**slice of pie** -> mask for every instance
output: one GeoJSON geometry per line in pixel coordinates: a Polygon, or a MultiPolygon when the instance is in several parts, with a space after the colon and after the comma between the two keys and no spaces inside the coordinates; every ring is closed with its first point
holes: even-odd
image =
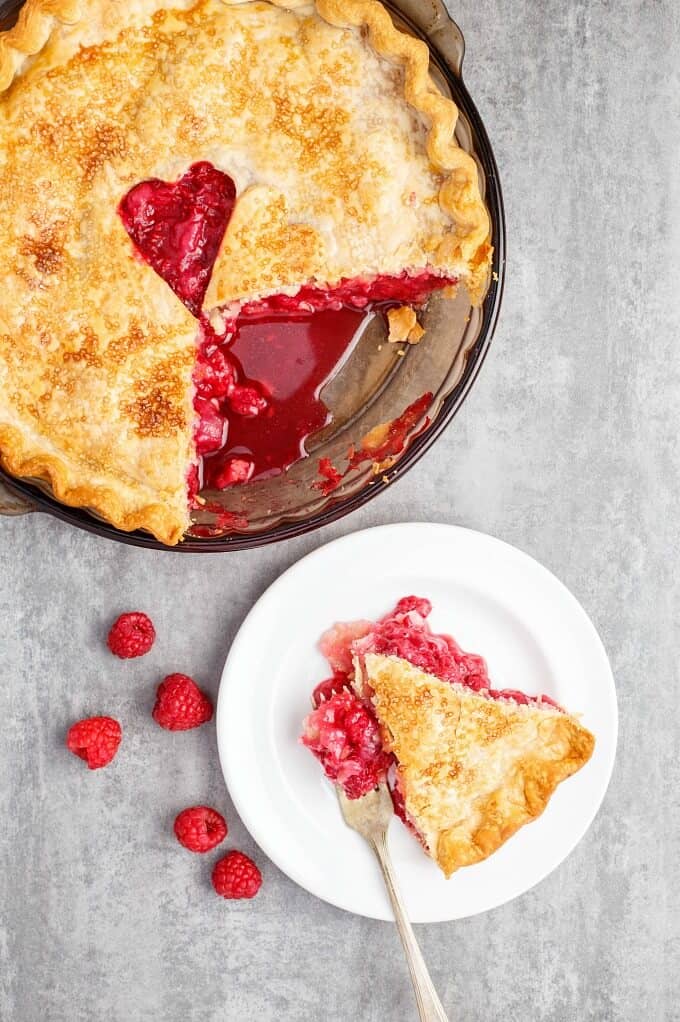
{"type": "Polygon", "coordinates": [[[581,768],[590,758],[595,743],[592,735],[573,717],[547,703],[518,704],[515,700],[490,698],[462,685],[447,683],[400,659],[368,654],[361,667],[361,691],[369,694],[370,704],[380,725],[383,751],[394,755],[397,783],[407,817],[422,838],[424,847],[448,877],[461,866],[471,865],[488,857],[521,827],[541,814],[558,785],[581,768]]]}
{"type": "MultiPolygon", "coordinates": [[[[218,0],[137,0],[133,5],[103,0],[27,0],[15,27],[0,36],[0,244],[5,280],[0,320],[0,460],[9,473],[48,482],[59,501],[92,509],[123,530],[146,529],[166,544],[176,543],[190,526],[189,505],[203,478],[204,460],[223,449],[230,420],[249,421],[268,412],[268,395],[239,377],[228,347],[239,327],[272,314],[306,315],[346,307],[422,305],[433,291],[464,285],[476,303],[483,297],[490,268],[489,219],[479,192],[476,164],[454,141],[457,106],[438,91],[429,75],[427,46],[397,29],[378,0],[332,0],[229,3],[218,0]]],[[[239,484],[251,478],[253,466],[234,458],[211,475],[211,485],[239,484]]]]}
{"type": "Polygon", "coordinates": [[[427,621],[432,606],[423,598],[407,597],[379,622],[359,621],[336,625],[322,637],[321,646],[335,674],[317,687],[301,741],[317,756],[329,778],[342,786],[350,799],[360,797],[381,782],[388,781],[396,812],[446,875],[487,858],[520,828],[543,812],[556,787],[590,760],[595,738],[581,723],[546,696],[530,696],[516,690],[493,690],[483,658],[464,652],[450,636],[433,633],[427,621]]]}

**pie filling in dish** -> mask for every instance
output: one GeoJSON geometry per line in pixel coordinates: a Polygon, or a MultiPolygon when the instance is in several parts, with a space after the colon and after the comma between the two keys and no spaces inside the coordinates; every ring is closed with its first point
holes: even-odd
{"type": "Polygon", "coordinates": [[[137,0],[133,5],[101,0],[27,0],[14,27],[0,35],[0,240],[6,277],[0,316],[0,462],[9,473],[49,484],[57,500],[89,509],[123,530],[145,529],[167,545],[177,543],[191,526],[190,510],[201,488],[220,489],[281,472],[306,453],[304,440],[329,421],[319,392],[347,356],[368,315],[390,314],[390,323],[413,342],[421,333],[414,314],[434,292],[462,286],[478,304],[488,284],[491,253],[488,215],[481,196],[476,163],[456,142],[457,107],[432,82],[427,45],[398,30],[378,0],[244,0],[137,0]]]}
{"type": "Polygon", "coordinates": [[[293,295],[277,294],[233,308],[209,318],[201,312],[212,269],[235,203],[236,189],[232,179],[205,161],[194,165],[174,184],[154,179],[136,185],[122,200],[118,212],[140,258],[155,270],[200,323],[198,351],[193,372],[196,464],[192,467],[190,498],[203,488],[218,489],[276,475],[306,455],[304,440],[328,424],[330,414],[320,398],[321,389],[338,370],[374,309],[383,313],[407,303],[421,308],[433,292],[455,286],[457,280],[431,271],[340,281],[332,289],[306,284],[293,295]]]}
{"type": "Polygon", "coordinates": [[[384,781],[390,787],[395,811],[447,876],[462,866],[485,860],[521,827],[541,814],[558,785],[580,769],[592,755],[595,738],[576,719],[546,695],[529,695],[517,690],[492,688],[484,659],[463,651],[451,636],[432,632],[428,622],[431,606],[427,599],[411,596],[401,599],[393,612],[376,622],[365,620],[336,624],[321,637],[320,647],[334,673],[312,692],[313,710],[305,720],[301,742],[317,757],[329,779],[343,788],[348,798],[359,798],[384,781]]]}

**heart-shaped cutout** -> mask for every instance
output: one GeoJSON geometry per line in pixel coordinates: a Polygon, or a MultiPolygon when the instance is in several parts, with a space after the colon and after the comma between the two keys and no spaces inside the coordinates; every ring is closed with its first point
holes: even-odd
{"type": "Polygon", "coordinates": [[[192,313],[199,316],[216,257],[235,204],[236,190],[233,180],[206,160],[192,165],[185,174],[174,183],[156,179],[146,180],[133,187],[121,201],[118,211],[127,232],[140,255],[170,287],[192,313]]]}

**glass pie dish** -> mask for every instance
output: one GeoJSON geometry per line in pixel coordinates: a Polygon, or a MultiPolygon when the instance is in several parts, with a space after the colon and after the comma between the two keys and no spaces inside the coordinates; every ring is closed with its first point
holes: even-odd
{"type": "MultiPolygon", "coordinates": [[[[202,552],[245,549],[310,531],[349,513],[385,489],[425,452],[454,416],[468,392],[482,364],[496,324],[502,295],[505,239],[501,193],[494,158],[483,124],[462,82],[463,37],[440,0],[403,0],[387,4],[402,28],[424,38],[430,47],[432,72],[441,90],[451,95],[461,111],[456,131],[458,144],[473,155],[479,167],[481,189],[490,215],[494,257],[488,291],[481,306],[473,309],[462,287],[454,299],[434,294],[420,318],[426,334],[422,343],[416,345],[388,343],[383,315],[367,316],[347,357],[319,394],[329,413],[329,423],[305,440],[306,457],[295,462],[286,471],[222,490],[203,490],[198,508],[192,513],[193,527],[177,549],[202,552]]],[[[0,512],[14,514],[42,510],[87,530],[125,542],[153,548],[166,548],[145,532],[126,533],[85,510],[68,507],[56,501],[44,484],[31,480],[19,480],[0,473],[0,512]]],[[[0,2],[0,24],[8,22],[21,4],[0,2]]]]}

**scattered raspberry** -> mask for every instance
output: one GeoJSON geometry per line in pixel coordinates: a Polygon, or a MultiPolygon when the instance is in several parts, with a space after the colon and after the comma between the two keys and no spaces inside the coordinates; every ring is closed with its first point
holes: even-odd
{"type": "Polygon", "coordinates": [[[212,882],[216,893],[227,899],[252,898],[257,894],[262,882],[262,877],[259,869],[251,859],[237,851],[231,851],[216,863],[212,875],[212,882]]]}
{"type": "Polygon", "coordinates": [[[108,635],[107,644],[111,652],[123,659],[139,657],[148,653],[154,642],[156,635],[154,627],[148,616],[140,612],[124,613],[116,620],[108,635]]]}
{"type": "Polygon", "coordinates": [[[186,809],[179,813],[174,822],[174,832],[180,844],[191,852],[204,853],[210,851],[223,841],[227,834],[228,830],[225,819],[215,810],[206,806],[199,806],[186,809]]]}
{"type": "Polygon", "coordinates": [[[202,692],[191,678],[177,672],[166,677],[158,687],[156,700],[152,713],[154,720],[163,728],[173,731],[187,730],[197,727],[210,720],[213,715],[213,704],[206,694],[202,692]]]}
{"type": "Polygon", "coordinates": [[[106,716],[84,719],[72,725],[67,733],[66,744],[70,751],[87,763],[89,769],[97,769],[105,766],[112,761],[116,754],[122,738],[122,732],[120,724],[114,719],[106,716]]]}

